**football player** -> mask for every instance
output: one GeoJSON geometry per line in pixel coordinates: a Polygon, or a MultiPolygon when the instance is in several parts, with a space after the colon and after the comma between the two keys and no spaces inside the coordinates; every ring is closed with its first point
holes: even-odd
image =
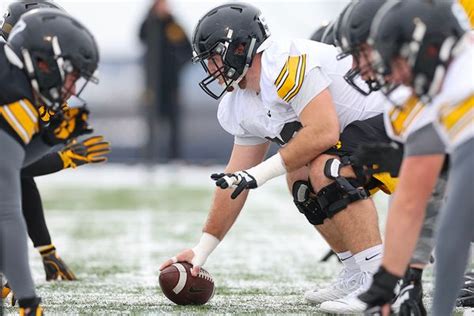
{"type": "Polygon", "coordinates": [[[401,166],[399,188],[390,209],[387,227],[383,265],[375,275],[371,288],[359,298],[368,305],[370,313],[388,315],[390,311],[389,305],[396,283],[403,275],[421,229],[426,204],[444,163],[444,155],[438,151],[444,144],[450,154],[450,185],[447,189],[447,201],[442,210],[436,247],[436,281],[432,315],[451,315],[463,278],[468,258],[470,243],[473,239],[474,205],[470,191],[474,178],[472,166],[473,157],[474,87],[472,80],[466,80],[465,69],[474,69],[474,49],[472,36],[467,32],[469,24],[464,12],[457,3],[432,3],[420,1],[388,1],[377,13],[372,24],[369,42],[372,46],[371,65],[385,85],[405,85],[411,87],[412,95],[400,103],[399,96],[393,96],[397,90],[389,95],[396,105],[389,114],[394,131],[413,130],[412,134],[431,131],[432,136],[429,142],[419,145],[426,155],[422,161],[408,155],[401,166]],[[434,135],[433,130],[438,131],[439,136],[434,135]]]}
{"type": "MultiPolygon", "coordinates": [[[[57,254],[55,247],[52,243],[49,231],[45,221],[41,198],[33,177],[53,173],[66,168],[73,168],[85,164],[102,162],[106,161],[105,155],[110,152],[110,144],[103,141],[103,137],[95,136],[79,143],[75,142],[57,152],[47,154],[38,161],[23,169],[21,175],[22,207],[27,226],[28,232],[34,246],[39,252],[42,258],[47,281],[59,279],[66,280],[76,280],[75,275],[57,254]]],[[[51,8],[65,11],[54,2],[46,0],[42,1],[24,0],[10,3],[4,15],[0,30],[0,36],[6,41],[12,28],[24,13],[37,8],[51,8]]],[[[44,108],[40,109],[40,119],[47,124],[52,113],[44,108]]],[[[8,285],[2,295],[8,294],[8,285]]]]}
{"type": "MultiPolygon", "coordinates": [[[[400,309],[400,315],[409,315],[414,311],[418,315],[427,315],[422,299],[423,291],[421,278],[424,267],[430,263],[431,255],[434,245],[434,236],[437,228],[436,224],[438,213],[443,200],[447,175],[447,168],[444,169],[426,209],[426,214],[420,236],[410,262],[410,267],[405,274],[397,300],[392,304],[392,308],[397,311],[400,309]]],[[[337,33],[339,45],[342,51],[339,58],[351,55],[354,61],[351,72],[359,74],[366,83],[366,86],[358,87],[358,91],[372,92],[374,86],[380,89],[380,84],[375,80],[376,74],[371,70],[369,57],[372,50],[367,42],[371,24],[376,13],[386,1],[380,0],[363,0],[353,2],[342,18],[343,22],[337,33]]],[[[393,140],[404,143],[406,160],[411,161],[415,159],[419,168],[430,168],[429,162],[433,154],[445,155],[445,148],[433,124],[429,124],[422,129],[409,127],[405,120],[407,116],[391,103],[387,102],[385,117],[386,128],[393,140]],[[427,149],[423,144],[433,144],[436,139],[438,147],[431,146],[427,149]]],[[[391,144],[366,144],[363,150],[371,153],[367,156],[359,151],[355,156],[368,165],[374,164],[382,166],[390,161],[393,152],[391,144]]],[[[357,83],[349,71],[346,78],[354,87],[357,83]]],[[[398,187],[397,192],[401,191],[413,188],[405,187],[398,187]]],[[[397,171],[402,160],[398,160],[397,171]]]]}
{"type": "Polygon", "coordinates": [[[36,295],[28,264],[28,258],[25,223],[21,211],[21,201],[20,176],[22,167],[35,161],[54,145],[68,142],[71,139],[91,131],[87,124],[88,112],[85,108],[64,108],[63,104],[72,95],[79,96],[85,86],[76,88],[76,81],[83,80],[85,85],[90,81],[97,82],[94,73],[97,68],[99,58],[97,45],[91,33],[77,20],[65,13],[54,9],[37,9],[23,15],[11,31],[6,44],[0,42],[0,80],[1,84],[0,95],[0,142],[3,151],[0,162],[2,176],[0,182],[0,232],[2,241],[0,251],[2,260],[0,269],[6,277],[19,302],[20,312],[26,315],[41,315],[40,300],[36,295]],[[40,120],[39,108],[43,106],[54,113],[47,125],[40,120]]]}
{"type": "Polygon", "coordinates": [[[389,193],[394,187],[393,179],[386,174],[378,174],[370,178],[356,176],[362,166],[351,166],[348,157],[363,142],[388,141],[383,125],[381,104],[385,97],[380,94],[364,96],[353,90],[343,79],[343,75],[351,66],[351,59],[336,60],[337,51],[334,46],[303,39],[291,40],[275,40],[270,35],[269,29],[260,11],[252,5],[241,3],[231,3],[214,8],[198,22],[193,35],[194,61],[201,63],[208,75],[200,83],[201,88],[216,100],[225,94],[219,105],[218,118],[223,128],[234,136],[234,147],[225,172],[211,175],[218,187],[199,243],[192,249],[187,249],[162,264],[161,269],[177,261],[187,261],[193,264],[193,274],[196,274],[233,224],[244,205],[249,189],[255,189],[272,178],[285,174],[296,206],[324,237],[343,263],[344,267],[338,278],[328,287],[312,292],[312,302],[317,303],[339,299],[346,309],[361,310],[350,302],[369,284],[372,274],[379,266],[382,248],[376,211],[369,192],[382,188],[389,193]],[[263,161],[271,140],[282,146],[277,154],[263,161]]]}

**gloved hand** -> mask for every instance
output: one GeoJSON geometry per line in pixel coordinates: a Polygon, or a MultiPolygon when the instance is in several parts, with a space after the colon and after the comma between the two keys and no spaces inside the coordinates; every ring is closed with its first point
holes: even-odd
{"type": "Polygon", "coordinates": [[[57,280],[78,280],[74,274],[62,259],[58,256],[56,252],[56,248],[52,245],[44,250],[40,251],[46,275],[46,281],[57,280]]]}
{"type": "Polygon", "coordinates": [[[57,113],[52,117],[47,125],[43,126],[42,135],[44,142],[52,146],[62,143],[66,143],[70,140],[82,135],[93,133],[93,129],[88,124],[88,119],[89,111],[85,106],[78,108],[66,108],[62,113],[57,113]]]}
{"type": "Polygon", "coordinates": [[[244,189],[253,189],[258,187],[257,181],[256,181],[255,177],[250,174],[246,170],[233,173],[218,173],[220,174],[215,173],[211,175],[211,179],[216,180],[216,185],[223,189],[232,188],[236,188],[231,195],[232,200],[233,199],[237,198],[244,189]]]}
{"type": "Polygon", "coordinates": [[[367,304],[366,315],[390,315],[390,308],[389,306],[395,296],[395,289],[398,282],[401,278],[392,274],[386,270],[382,265],[378,271],[373,277],[373,281],[370,288],[364,293],[358,296],[360,300],[367,304]]]}
{"type": "Polygon", "coordinates": [[[109,142],[103,141],[104,137],[102,136],[93,136],[80,142],[74,140],[60,151],[58,153],[62,160],[64,165],[63,169],[70,168],[75,168],[82,165],[91,163],[92,164],[99,163],[107,161],[107,154],[111,151],[109,142]]]}
{"type": "Polygon", "coordinates": [[[389,143],[377,143],[361,144],[355,152],[350,158],[351,162],[357,165],[365,166],[366,168],[367,177],[377,173],[389,172],[392,177],[397,177],[398,175],[403,158],[403,147],[394,142],[389,143]]]}

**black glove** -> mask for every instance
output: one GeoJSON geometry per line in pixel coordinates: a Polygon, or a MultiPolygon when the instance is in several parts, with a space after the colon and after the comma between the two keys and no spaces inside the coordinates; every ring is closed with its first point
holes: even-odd
{"type": "Polygon", "coordinates": [[[47,281],[56,280],[78,280],[74,274],[62,259],[58,256],[56,252],[56,248],[52,245],[50,247],[44,250],[40,251],[45,271],[47,281]]]}
{"type": "Polygon", "coordinates": [[[216,181],[216,186],[217,186],[223,189],[232,188],[236,187],[231,196],[232,199],[236,199],[244,189],[252,189],[258,187],[256,179],[246,171],[239,171],[234,173],[226,173],[212,174],[211,177],[212,180],[216,181]]]}
{"type": "Polygon", "coordinates": [[[82,135],[93,133],[93,129],[88,124],[88,119],[89,111],[85,106],[77,108],[66,108],[63,112],[57,113],[51,118],[48,124],[43,127],[42,136],[45,143],[51,146],[62,143],[65,144],[70,140],[82,135]]]}
{"type": "Polygon", "coordinates": [[[84,140],[80,142],[74,140],[60,151],[58,153],[61,158],[63,162],[64,169],[69,168],[75,168],[82,165],[91,163],[92,164],[99,163],[107,161],[107,155],[110,151],[110,143],[102,140],[105,138],[102,136],[94,136],[84,140]]]}
{"type": "Polygon", "coordinates": [[[389,143],[361,144],[355,152],[350,158],[350,159],[355,165],[364,166],[368,169],[365,170],[367,177],[377,173],[389,172],[392,177],[397,177],[403,158],[403,147],[397,143],[393,142],[389,143]]]}
{"type": "Polygon", "coordinates": [[[390,304],[395,296],[395,289],[398,282],[401,278],[392,274],[386,270],[382,265],[378,271],[373,277],[373,281],[370,288],[364,293],[358,296],[359,299],[367,304],[366,315],[381,315],[381,308],[385,305],[390,304]]]}

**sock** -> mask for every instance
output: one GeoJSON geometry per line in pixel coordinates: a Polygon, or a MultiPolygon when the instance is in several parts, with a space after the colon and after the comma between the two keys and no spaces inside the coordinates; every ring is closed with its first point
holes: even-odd
{"type": "Polygon", "coordinates": [[[368,272],[374,274],[377,270],[381,264],[382,259],[383,255],[383,244],[379,244],[379,245],[366,249],[354,255],[355,260],[357,264],[362,272],[368,272]]]}
{"type": "Polygon", "coordinates": [[[346,251],[341,253],[336,253],[336,254],[340,260],[347,272],[346,273],[345,277],[349,277],[360,271],[359,267],[356,262],[355,258],[350,251],[346,251]]]}

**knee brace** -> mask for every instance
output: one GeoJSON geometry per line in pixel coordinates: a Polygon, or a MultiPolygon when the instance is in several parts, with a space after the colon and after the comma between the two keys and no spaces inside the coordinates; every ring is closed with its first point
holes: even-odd
{"type": "Polygon", "coordinates": [[[326,213],[320,208],[319,204],[314,197],[310,196],[312,189],[309,181],[303,181],[299,180],[301,181],[296,181],[293,185],[292,191],[294,202],[300,213],[304,214],[308,221],[313,225],[321,225],[327,217],[326,213]]]}
{"type": "Polygon", "coordinates": [[[370,194],[366,189],[362,187],[364,185],[356,178],[347,178],[340,175],[340,168],[350,163],[345,164],[336,159],[329,159],[326,163],[324,170],[325,176],[335,181],[334,182],[321,189],[316,195],[316,199],[321,210],[323,210],[328,218],[332,218],[336,214],[346,208],[351,203],[368,198],[370,194]]]}

